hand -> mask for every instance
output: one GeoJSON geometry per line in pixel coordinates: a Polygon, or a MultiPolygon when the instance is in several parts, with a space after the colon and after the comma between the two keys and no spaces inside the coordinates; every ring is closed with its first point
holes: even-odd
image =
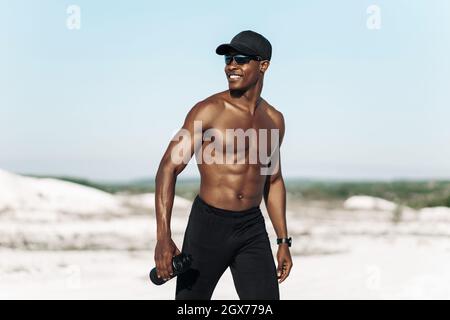
{"type": "Polygon", "coordinates": [[[157,271],[158,278],[162,278],[166,281],[170,279],[173,274],[172,262],[172,258],[180,253],[180,251],[175,244],[171,238],[163,238],[165,239],[158,240],[155,249],[155,253],[154,257],[157,271]]]}
{"type": "Polygon", "coordinates": [[[280,244],[278,249],[277,256],[278,264],[277,273],[277,277],[279,281],[279,283],[282,283],[289,275],[291,269],[293,265],[292,260],[289,249],[288,244],[280,244]]]}

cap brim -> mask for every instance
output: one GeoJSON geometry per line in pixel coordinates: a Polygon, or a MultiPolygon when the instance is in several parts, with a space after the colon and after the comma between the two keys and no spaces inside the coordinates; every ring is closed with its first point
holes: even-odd
{"type": "Polygon", "coordinates": [[[250,55],[255,55],[255,53],[250,49],[243,46],[240,46],[228,44],[222,44],[217,47],[216,52],[219,55],[225,55],[233,51],[234,51],[241,54],[250,55]]]}

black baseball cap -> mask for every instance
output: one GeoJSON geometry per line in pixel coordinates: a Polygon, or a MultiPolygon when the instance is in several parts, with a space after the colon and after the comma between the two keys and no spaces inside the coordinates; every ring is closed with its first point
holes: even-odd
{"type": "Polygon", "coordinates": [[[229,44],[222,44],[217,47],[216,52],[219,55],[223,55],[227,54],[231,51],[235,51],[242,54],[247,55],[260,56],[264,60],[270,60],[272,53],[272,47],[269,41],[265,37],[260,34],[250,30],[246,30],[241,32],[234,36],[229,44]]]}

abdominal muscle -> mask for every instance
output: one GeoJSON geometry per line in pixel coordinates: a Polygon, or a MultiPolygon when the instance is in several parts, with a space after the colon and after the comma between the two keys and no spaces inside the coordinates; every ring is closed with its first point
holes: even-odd
{"type": "Polygon", "coordinates": [[[229,210],[238,211],[245,210],[252,207],[259,206],[262,200],[265,180],[267,176],[261,175],[260,170],[261,166],[258,164],[198,164],[201,177],[200,196],[205,202],[215,207],[229,210]]]}

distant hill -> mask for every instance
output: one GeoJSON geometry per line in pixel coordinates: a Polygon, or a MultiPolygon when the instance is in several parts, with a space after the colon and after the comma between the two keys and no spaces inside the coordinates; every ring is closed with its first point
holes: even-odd
{"type": "MultiPolygon", "coordinates": [[[[309,200],[344,200],[352,196],[361,194],[381,198],[406,205],[412,208],[419,208],[437,206],[443,206],[450,207],[450,181],[444,180],[422,180],[370,181],[320,180],[296,178],[285,178],[286,187],[289,194],[295,198],[309,200]]],[[[50,176],[54,178],[76,183],[95,188],[111,193],[125,192],[134,194],[143,193],[154,192],[155,188],[154,179],[150,178],[140,179],[127,182],[115,183],[104,183],[76,177],[60,176],[50,176]]],[[[195,178],[180,178],[177,180],[176,191],[176,195],[192,200],[198,192],[200,181],[195,178]]],[[[44,177],[42,176],[31,175],[35,177],[44,177]]]]}

